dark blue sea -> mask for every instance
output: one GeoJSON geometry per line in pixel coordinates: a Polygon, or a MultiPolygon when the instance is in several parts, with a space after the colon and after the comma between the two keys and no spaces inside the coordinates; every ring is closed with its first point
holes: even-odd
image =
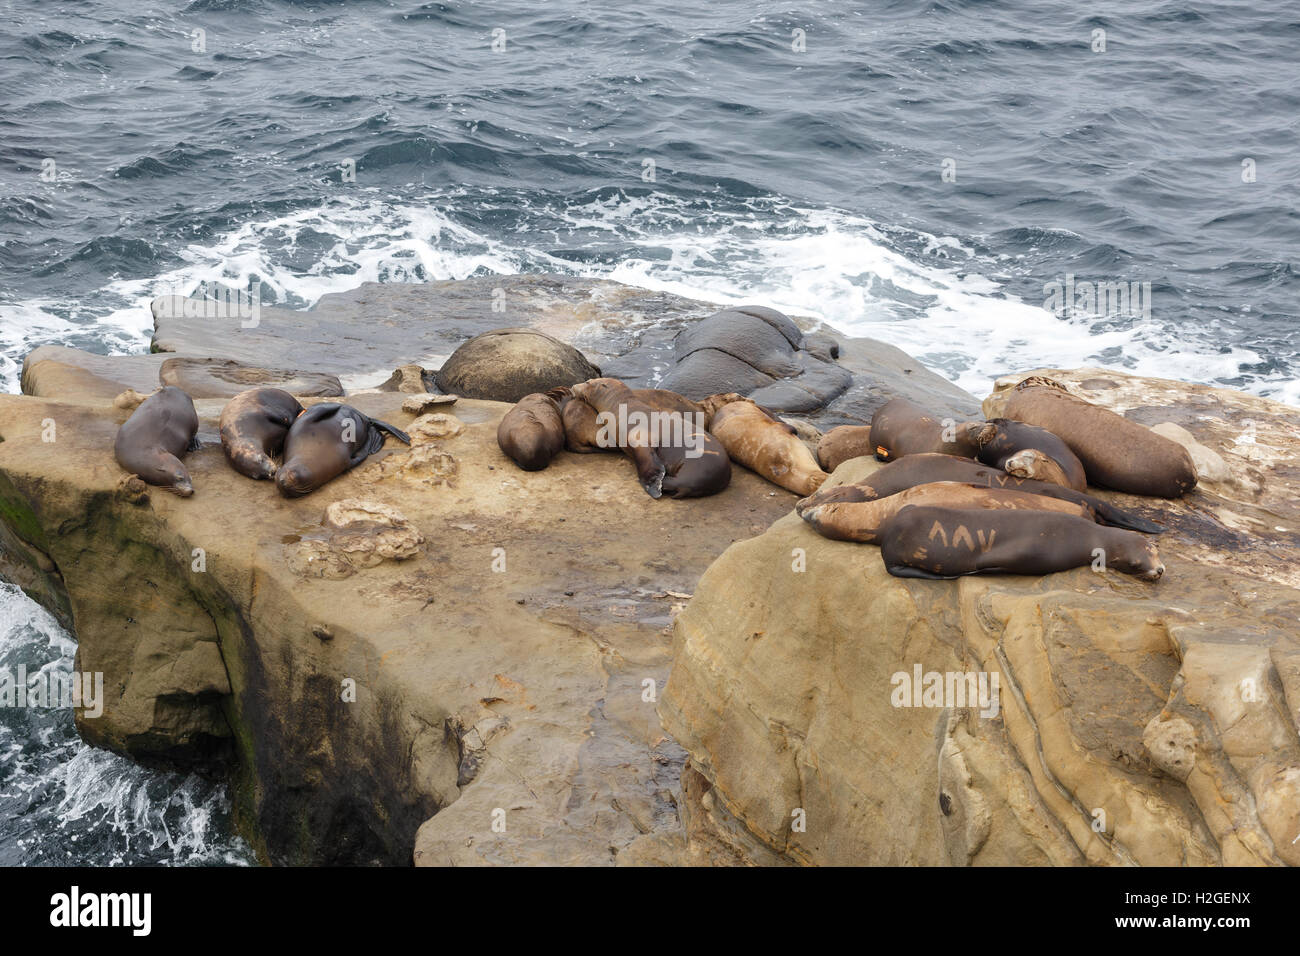
{"type": "MultiPolygon", "coordinates": [[[[980,396],[995,376],[1021,367],[1092,364],[1239,388],[1300,405],[1300,5],[1242,0],[1219,2],[1000,0],[514,2],[0,0],[0,386],[15,392],[23,354],[51,342],[102,352],[147,351],[152,296],[193,290],[209,279],[258,290],[264,302],[300,308],[365,281],[418,282],[483,274],[545,271],[604,277],[724,302],[758,301],[895,343],[980,396]]],[[[193,779],[161,777],[81,746],[63,725],[35,729],[0,713],[0,858],[7,862],[237,862],[247,852],[229,838],[225,791],[193,779]]],[[[11,644],[44,642],[52,662],[68,641],[17,594],[0,595],[11,644]]]]}

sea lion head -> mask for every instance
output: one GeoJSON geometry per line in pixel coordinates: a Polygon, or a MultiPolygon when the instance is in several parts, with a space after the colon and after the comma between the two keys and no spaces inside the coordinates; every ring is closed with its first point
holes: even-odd
{"type": "Polygon", "coordinates": [[[1106,564],[1112,568],[1148,581],[1160,580],[1165,568],[1153,543],[1134,532],[1124,532],[1120,548],[1112,553],[1106,564]]]}
{"type": "Polygon", "coordinates": [[[977,447],[982,448],[998,436],[998,428],[993,422],[969,422],[958,426],[959,434],[966,440],[972,443],[977,447]]]}
{"type": "Polygon", "coordinates": [[[1053,484],[1069,487],[1069,481],[1059,463],[1044,453],[1035,449],[1024,449],[1009,457],[1003,463],[1003,469],[1006,473],[1015,477],[1043,481],[1053,484]]]}
{"type": "Polygon", "coordinates": [[[275,482],[280,492],[287,497],[300,497],[316,489],[320,484],[310,467],[300,460],[296,460],[292,462],[287,462],[275,472],[275,482]]]}
{"type": "Polygon", "coordinates": [[[155,484],[181,497],[191,497],[194,491],[191,478],[184,466],[177,459],[160,466],[152,477],[158,480],[145,479],[151,484],[155,484]]]}

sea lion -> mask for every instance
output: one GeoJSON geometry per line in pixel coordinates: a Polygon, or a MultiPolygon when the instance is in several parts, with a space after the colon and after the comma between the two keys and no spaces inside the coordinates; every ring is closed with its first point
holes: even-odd
{"type": "MultiPolygon", "coordinates": [[[[976,458],[984,429],[970,429],[952,419],[940,420],[909,400],[897,398],[884,404],[874,413],[869,432],[870,451],[881,461],[891,461],[909,454],[928,453],[940,453],[976,458]]],[[[848,447],[849,442],[845,440],[838,443],[839,447],[848,447]]],[[[839,429],[833,429],[827,437],[833,435],[839,429]]]]}
{"type": "Polygon", "coordinates": [[[1041,575],[1091,564],[1099,556],[1109,568],[1154,582],[1165,571],[1154,545],[1146,538],[1133,532],[1094,523],[1082,517],[1038,511],[966,510],[913,505],[903,508],[879,530],[881,556],[889,573],[895,576],[946,579],[974,573],[1003,573],[1041,575]]]}
{"type": "Polygon", "coordinates": [[[334,478],[354,467],[383,446],[387,433],[410,445],[410,438],[406,433],[386,423],[371,419],[352,406],[336,403],[320,403],[310,407],[294,420],[284,442],[284,459],[275,476],[276,486],[285,497],[298,497],[315,490],[334,478]]]}
{"type": "Polygon", "coordinates": [[[634,462],[642,488],[653,498],[661,497],[663,479],[667,469],[653,444],[651,407],[636,399],[628,386],[619,380],[610,378],[596,378],[570,387],[571,398],[584,402],[595,411],[596,436],[590,434],[592,420],[585,412],[581,412],[584,431],[579,440],[591,448],[603,448],[615,444],[634,462]]]}
{"type": "Polygon", "coordinates": [[[1183,446],[1137,423],[1067,392],[1062,385],[1039,375],[1019,384],[1006,401],[1005,417],[1042,427],[1059,436],[1080,459],[1090,483],[1126,493],[1172,498],[1181,496],[1196,487],[1197,473],[1190,455],[1183,446]]]}
{"type": "Polygon", "coordinates": [[[561,409],[556,397],[548,393],[534,393],[524,397],[507,412],[500,423],[497,433],[498,444],[504,453],[521,468],[527,471],[537,471],[545,468],[565,445],[565,431],[561,409]]]}
{"type": "Polygon", "coordinates": [[[146,483],[164,488],[182,497],[193,495],[192,479],[180,460],[188,451],[198,447],[195,438],[198,427],[198,417],[192,400],[185,392],[175,386],[165,386],[145,399],[118,430],[114,444],[114,457],[127,472],[138,476],[146,483]]]}
{"type": "Polygon", "coordinates": [[[879,529],[903,508],[913,504],[954,509],[1017,509],[1060,513],[1095,520],[1095,514],[1087,505],[1025,492],[957,482],[934,482],[916,486],[886,497],[864,502],[830,502],[804,510],[800,516],[818,533],[830,539],[869,543],[878,542],[879,529]]]}
{"type": "Polygon", "coordinates": [[[961,426],[968,438],[976,444],[978,460],[1018,477],[1034,479],[1068,487],[1081,492],[1088,486],[1084,466],[1061,438],[1044,428],[1000,417],[982,423],[972,422],[961,426]]]}
{"type": "Polygon", "coordinates": [[[283,390],[274,388],[258,388],[244,391],[232,398],[223,408],[219,423],[221,441],[224,453],[236,471],[250,478],[273,478],[277,469],[274,459],[283,449],[286,435],[295,419],[304,411],[296,398],[283,390]]]}
{"type": "Polygon", "coordinates": [[[818,466],[812,453],[797,436],[792,427],[773,418],[751,401],[726,403],[711,416],[709,427],[732,459],[780,486],[801,495],[809,495],[818,489],[827,476],[818,466]]]}
{"type": "Polygon", "coordinates": [[[600,379],[570,388],[562,413],[566,444],[586,452],[619,447],[635,462],[644,487],[654,498],[665,494],[674,498],[698,497],[715,494],[729,485],[731,474],[730,460],[722,444],[705,429],[705,415],[698,405],[668,390],[632,390],[614,379],[600,379]],[[656,482],[653,476],[656,469],[662,469],[656,482]],[[638,445],[648,441],[649,448],[638,445]]]}
{"type": "Polygon", "coordinates": [[[1027,492],[1087,505],[1101,522],[1113,526],[1158,535],[1163,529],[1159,525],[1129,513],[1094,496],[1056,484],[1008,475],[993,467],[962,457],[930,453],[906,456],[879,468],[862,482],[820,489],[812,495],[796,503],[796,511],[801,514],[809,508],[833,502],[854,502],[869,501],[894,495],[906,489],[931,482],[952,481],[1027,492]]]}
{"type": "Polygon", "coordinates": [[[817,445],[816,456],[821,467],[828,472],[832,472],[843,462],[854,458],[875,455],[875,448],[871,442],[871,426],[840,425],[834,428],[824,434],[817,445]]]}

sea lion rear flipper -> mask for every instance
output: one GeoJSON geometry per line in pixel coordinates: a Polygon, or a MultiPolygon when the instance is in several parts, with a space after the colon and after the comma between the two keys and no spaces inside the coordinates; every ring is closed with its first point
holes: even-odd
{"type": "Polygon", "coordinates": [[[186,446],[186,452],[191,452],[199,450],[202,446],[202,444],[196,435],[191,437],[186,446]]]}
{"type": "MultiPolygon", "coordinates": [[[[371,424],[381,432],[386,432],[392,435],[407,445],[411,444],[409,435],[405,432],[393,426],[379,420],[371,419],[371,424]]],[[[382,446],[383,440],[381,434],[380,441],[380,446],[382,446]]]]}
{"type": "Polygon", "coordinates": [[[1145,519],[1129,513],[1099,500],[1095,499],[1090,502],[1094,508],[1098,518],[1104,523],[1111,526],[1151,534],[1160,534],[1164,531],[1163,527],[1145,519]]]}

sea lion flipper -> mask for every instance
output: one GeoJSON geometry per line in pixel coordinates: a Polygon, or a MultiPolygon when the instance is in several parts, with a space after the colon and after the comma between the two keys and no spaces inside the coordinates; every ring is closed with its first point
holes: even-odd
{"type": "Polygon", "coordinates": [[[937,574],[926,570],[903,564],[891,565],[887,563],[886,567],[889,574],[899,577],[906,577],[936,580],[951,580],[958,576],[937,574]]]}
{"type": "MultiPolygon", "coordinates": [[[[409,435],[405,432],[393,426],[379,420],[371,419],[371,424],[381,432],[386,432],[392,435],[407,445],[411,444],[409,435]]],[[[381,434],[380,439],[380,447],[383,443],[383,439],[381,434]]],[[[378,445],[375,450],[378,450],[378,445]]]]}
{"type": "Polygon", "coordinates": [[[186,447],[186,452],[191,452],[199,450],[202,446],[202,444],[196,435],[191,437],[186,447]]]}
{"type": "Polygon", "coordinates": [[[1165,527],[1095,499],[1092,503],[1098,518],[1104,523],[1114,527],[1150,534],[1162,534],[1165,527]]]}

